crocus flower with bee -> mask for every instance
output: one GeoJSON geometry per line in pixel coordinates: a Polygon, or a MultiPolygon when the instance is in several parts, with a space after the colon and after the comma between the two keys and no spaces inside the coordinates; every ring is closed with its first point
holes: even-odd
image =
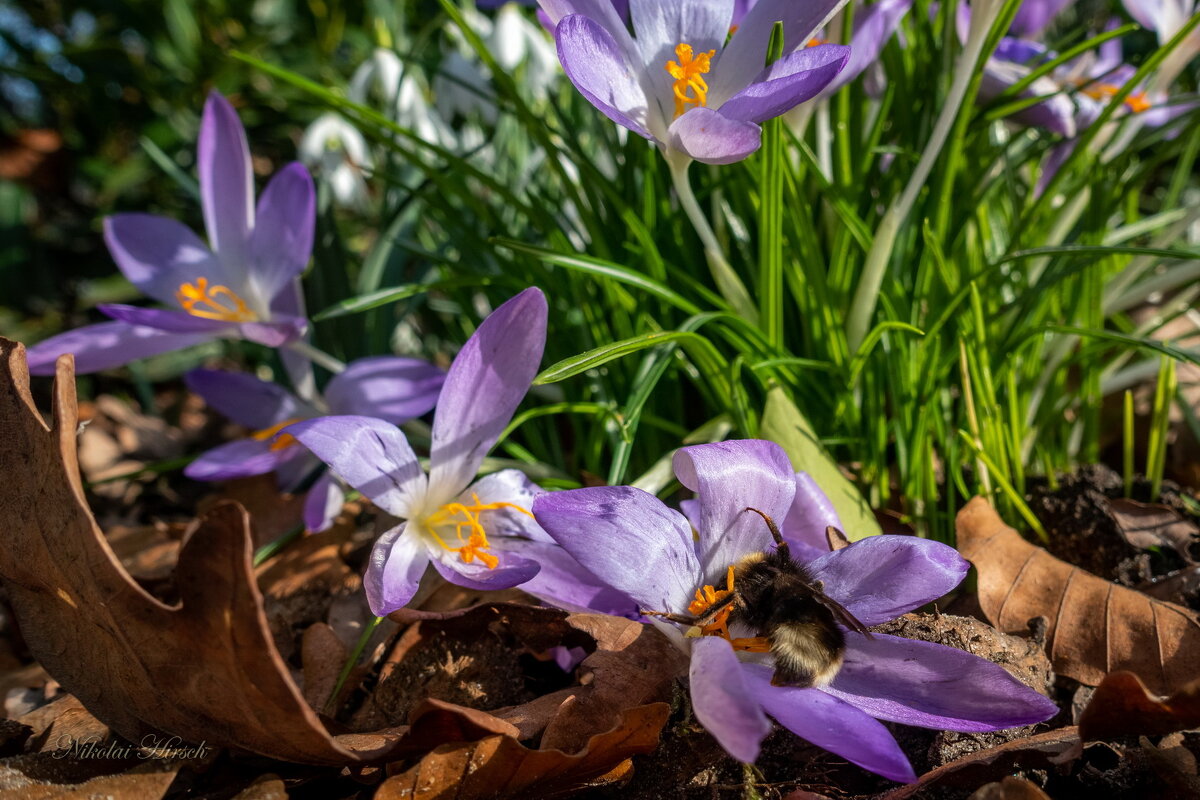
{"type": "Polygon", "coordinates": [[[860,766],[897,781],[914,781],[913,769],[882,720],[944,730],[981,732],[1038,722],[1058,712],[1055,703],[1024,686],[997,665],[955,648],[866,631],[867,627],[887,621],[942,596],[961,581],[969,567],[952,547],[914,537],[881,534],[802,562],[820,549],[813,525],[787,525],[797,488],[796,477],[783,450],[770,441],[744,440],[682,448],[675,456],[675,474],[698,498],[690,513],[695,525],[651,495],[633,487],[600,487],[541,494],[532,509],[540,526],[596,577],[635,599],[653,623],[690,655],[690,692],[697,718],[733,757],[752,763],[771,727],[768,715],[796,734],[860,766]]]}

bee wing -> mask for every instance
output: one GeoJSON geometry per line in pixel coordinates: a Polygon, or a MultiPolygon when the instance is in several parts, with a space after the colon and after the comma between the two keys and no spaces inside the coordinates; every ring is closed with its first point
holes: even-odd
{"type": "Polygon", "coordinates": [[[852,631],[871,637],[869,629],[840,604],[820,591],[813,591],[813,598],[830,611],[839,622],[852,631]]]}

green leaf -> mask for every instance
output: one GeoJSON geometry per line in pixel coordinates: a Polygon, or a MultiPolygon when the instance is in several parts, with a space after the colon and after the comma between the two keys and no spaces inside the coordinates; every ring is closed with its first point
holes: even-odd
{"type": "Polygon", "coordinates": [[[687,331],[664,331],[640,335],[598,347],[580,354],[562,360],[544,370],[534,381],[534,385],[542,385],[561,381],[624,356],[650,347],[677,342],[690,351],[693,356],[712,356],[714,361],[720,361],[719,356],[707,340],[695,333],[687,331]]]}
{"type": "Polygon", "coordinates": [[[880,534],[881,529],[864,497],[840,471],[837,465],[820,444],[817,436],[808,421],[780,387],[769,390],[760,426],[760,437],[780,444],[788,455],[794,468],[808,473],[828,496],[846,529],[845,534],[852,541],[880,534]]]}

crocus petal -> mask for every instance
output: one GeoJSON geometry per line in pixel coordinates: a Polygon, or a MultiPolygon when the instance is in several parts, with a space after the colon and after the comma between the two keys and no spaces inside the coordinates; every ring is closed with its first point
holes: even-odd
{"type": "Polygon", "coordinates": [[[810,0],[804,3],[793,0],[758,0],[746,15],[739,27],[713,64],[709,78],[709,104],[718,107],[728,98],[745,87],[762,71],[772,29],[776,21],[783,21],[785,50],[789,52],[803,46],[848,0],[810,0]]]}
{"type": "Polygon", "coordinates": [[[286,317],[276,314],[270,322],[258,322],[242,323],[236,327],[243,338],[262,344],[268,347],[280,347],[289,342],[301,338],[307,330],[307,320],[300,318],[286,317]]]}
{"type": "Polygon", "coordinates": [[[205,105],[197,146],[198,168],[202,209],[211,246],[228,270],[244,270],[249,262],[249,236],[254,226],[253,183],[249,149],[244,129],[233,108],[223,96],[213,90],[209,95],[205,105]]]}
{"type": "Polygon", "coordinates": [[[270,441],[247,438],[233,441],[204,452],[184,469],[184,474],[193,480],[216,481],[266,474],[275,470],[284,461],[292,459],[303,452],[289,449],[272,450],[270,441]]]}
{"type": "Polygon", "coordinates": [[[147,308],[121,304],[99,304],[97,309],[113,318],[133,326],[143,326],[176,333],[206,333],[211,338],[235,330],[235,326],[228,321],[203,318],[180,311],[165,309],[147,308]]]}
{"type": "Polygon", "coordinates": [[[194,283],[200,278],[206,279],[209,285],[223,285],[226,281],[225,272],[219,260],[192,230],[175,220],[149,214],[129,213],[106,217],[103,225],[105,242],[118,267],[128,280],[146,295],[167,304],[178,305],[176,293],[184,283],[194,283]]]}
{"type": "Polygon", "coordinates": [[[590,18],[578,14],[564,17],[556,28],[555,33],[558,56],[569,79],[586,99],[613,121],[646,138],[652,138],[646,126],[647,112],[647,99],[639,83],[634,69],[610,33],[590,18]]]}
{"type": "Polygon", "coordinates": [[[823,91],[821,95],[826,96],[851,82],[872,65],[878,62],[880,53],[911,6],[913,0],[881,0],[857,11],[854,24],[854,31],[850,44],[850,56],[845,66],[823,91]]]}
{"type": "MultiPolygon", "coordinates": [[[[311,360],[290,348],[279,349],[278,354],[293,386],[301,397],[310,399],[315,397],[317,392],[313,367],[311,360]]],[[[306,320],[306,314],[302,288],[299,280],[293,280],[291,286],[276,295],[272,300],[270,309],[273,317],[299,319],[306,320]]]]}
{"type": "MultiPolygon", "coordinates": [[[[1053,80],[1043,77],[1034,81],[1029,88],[1021,93],[1021,97],[1032,97],[1045,96],[1044,100],[1026,108],[1014,115],[1014,119],[1025,124],[1045,128],[1069,138],[1075,136],[1075,107],[1070,98],[1060,92],[1060,88],[1053,80]]],[[[1030,68],[1022,64],[1011,63],[993,58],[986,61],[980,86],[979,96],[985,100],[994,98],[1029,74],[1030,68]]]]}
{"type": "Polygon", "coordinates": [[[1024,37],[1036,37],[1041,34],[1069,0],[1023,0],[1019,6],[1015,17],[1010,27],[1010,33],[1024,37]]]}
{"type": "Polygon", "coordinates": [[[287,420],[316,415],[314,410],[302,403],[293,395],[278,384],[260,379],[250,374],[208,369],[196,369],[188,372],[183,379],[190,390],[201,396],[205,403],[230,420],[252,429],[267,429],[287,420]]]}
{"type": "Polygon", "coordinates": [[[491,540],[496,550],[518,548],[521,554],[539,564],[540,568],[536,575],[520,586],[522,590],[553,606],[577,613],[599,613],[635,619],[640,617],[638,605],[631,597],[605,583],[585,568],[562,547],[553,541],[533,541],[496,538],[491,540]]]}
{"type": "Polygon", "coordinates": [[[681,448],[676,452],[673,462],[675,474],[684,486],[696,492],[700,505],[700,519],[697,528],[700,563],[707,583],[713,583],[747,553],[761,552],[775,545],[765,520],[749,509],[757,509],[779,523],[783,521],[792,503],[795,490],[795,476],[787,455],[779,445],[765,440],[734,440],[681,448]]]}
{"type": "MultiPolygon", "coordinates": [[[[783,536],[795,550],[828,552],[829,548],[825,529],[830,526],[844,530],[837,512],[829,498],[807,472],[798,472],[795,477],[796,496],[782,526],[783,536]]],[[[800,552],[793,552],[794,557],[800,557],[800,552]]]]}
{"type": "Polygon", "coordinates": [[[546,493],[534,499],[533,513],[541,527],[585,568],[602,582],[633,597],[643,609],[683,613],[700,584],[700,569],[693,542],[691,528],[682,516],[648,493],[632,487],[595,487],[546,493]]]}
{"type": "Polygon", "coordinates": [[[1140,25],[1150,30],[1158,30],[1164,0],[1123,0],[1123,5],[1132,18],[1140,25]]]}
{"type": "Polygon", "coordinates": [[[405,606],[416,593],[422,576],[429,562],[429,558],[424,544],[416,535],[405,535],[407,525],[403,523],[386,532],[378,539],[373,547],[363,581],[370,609],[377,616],[385,616],[405,606]]]}
{"type": "Polygon", "coordinates": [[[284,433],[293,436],[325,463],[341,478],[390,514],[404,519],[419,510],[426,493],[426,479],[418,460],[403,433],[390,424],[378,419],[356,416],[329,416],[299,422],[284,429],[284,433]]]}
{"type": "Polygon", "coordinates": [[[777,722],[800,737],[863,768],[898,782],[913,782],[916,777],[911,765],[892,735],[882,723],[840,699],[819,689],[810,688],[778,687],[771,685],[772,668],[759,664],[743,663],[742,668],[752,695],[777,722]]]}
{"type": "Polygon", "coordinates": [[[479,503],[485,505],[506,504],[517,508],[506,507],[481,512],[479,517],[489,536],[518,537],[550,542],[554,541],[537,523],[530,512],[537,496],[544,494],[545,490],[535,484],[520,470],[508,469],[485,476],[463,492],[458,499],[465,504],[479,503]]]}
{"type": "Polygon", "coordinates": [[[55,360],[64,353],[75,354],[75,374],[85,374],[124,365],[132,361],[191,346],[211,339],[211,335],[190,333],[172,333],[153,328],[129,325],[123,322],[113,321],[86,326],[54,336],[27,349],[27,356],[30,373],[36,375],[53,375],[55,370],[55,360]]]}
{"type": "Polygon", "coordinates": [[[552,34],[557,25],[566,17],[572,15],[580,15],[594,21],[604,28],[631,60],[636,53],[636,47],[625,23],[628,13],[628,0],[539,0],[540,9],[544,14],[543,24],[549,23],[547,28],[552,34]]]}
{"type": "Polygon", "coordinates": [[[733,15],[733,0],[670,0],[666,2],[639,2],[631,5],[631,19],[636,43],[645,72],[663,119],[673,119],[675,105],[673,89],[674,80],[665,68],[668,62],[679,60],[675,50],[680,43],[690,45],[697,54],[721,49],[728,35],[733,15]]]}
{"type": "Polygon", "coordinates": [[[488,551],[500,561],[495,567],[491,568],[476,559],[469,563],[463,561],[459,555],[436,546],[428,548],[430,558],[435,568],[448,582],[471,589],[482,591],[507,589],[523,584],[535,576],[539,570],[538,563],[515,552],[515,548],[506,550],[496,549],[488,551]]]}
{"type": "Polygon", "coordinates": [[[1055,703],[1024,685],[998,665],[967,652],[944,645],[874,633],[871,638],[850,633],[844,663],[828,692],[879,719],[941,730],[984,732],[1044,721],[1059,711],[1055,703]]]}
{"type": "Polygon", "coordinates": [[[831,552],[808,564],[814,579],[824,582],[825,592],[867,626],[885,622],[944,595],[960,583],[970,566],[953,547],[937,542],[904,535],[879,535],[860,540],[843,549],[831,552]]]}
{"type": "Polygon", "coordinates": [[[781,115],[799,104],[816,96],[829,85],[845,66],[850,56],[851,48],[842,45],[824,44],[799,50],[780,59],[759,74],[751,84],[725,102],[719,109],[721,115],[731,119],[759,123],[781,115]]]}
{"type": "Polygon", "coordinates": [[[344,371],[333,377],[325,388],[324,395],[332,411],[338,414],[349,414],[375,417],[398,424],[423,415],[434,407],[445,379],[445,372],[431,364],[419,359],[384,356],[360,359],[350,363],[344,371]]]}
{"type": "Polygon", "coordinates": [[[540,364],[546,336],[547,302],[540,290],[531,287],[510,299],[485,319],[459,352],[451,366],[439,397],[433,426],[429,485],[430,493],[439,505],[453,498],[473,480],[483,459],[511,418],[530,386],[540,364]]]}
{"type": "Polygon", "coordinates": [[[263,298],[271,298],[302,273],[311,256],[314,236],[316,200],[314,184],[308,170],[298,162],[292,162],[276,173],[263,192],[257,205],[257,217],[249,242],[251,265],[248,277],[263,298]]]}
{"type": "Polygon", "coordinates": [[[755,123],[729,119],[709,107],[694,107],[673,121],[668,130],[668,138],[670,146],[703,163],[718,165],[733,163],[745,159],[761,146],[761,128],[755,123]]]}
{"type": "Polygon", "coordinates": [[[345,493],[330,471],[326,471],[311,487],[306,495],[303,512],[305,526],[309,532],[315,533],[323,531],[330,527],[344,505],[345,493]]]}
{"type": "Polygon", "coordinates": [[[719,637],[701,637],[693,642],[689,678],[692,704],[697,718],[706,729],[730,755],[742,762],[751,763],[757,759],[762,741],[770,732],[772,727],[747,679],[747,675],[728,641],[719,637]]]}

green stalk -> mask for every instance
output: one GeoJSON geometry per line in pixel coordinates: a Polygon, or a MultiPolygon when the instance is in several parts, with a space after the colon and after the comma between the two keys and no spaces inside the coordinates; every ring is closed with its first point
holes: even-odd
{"type": "MultiPolygon", "coordinates": [[[[759,260],[760,276],[757,288],[761,326],[772,347],[782,348],[784,338],[783,319],[783,198],[783,119],[775,118],[764,123],[760,163],[760,185],[761,199],[759,221],[759,260]]],[[[784,47],[782,22],[776,22],[772,30],[766,61],[768,67],[782,56],[784,47]]]]}
{"type": "Polygon", "coordinates": [[[669,159],[669,167],[673,185],[682,208],[702,242],[710,271],[720,293],[738,315],[754,325],[758,324],[758,312],[744,284],[725,257],[721,246],[705,214],[698,203],[687,175],[691,159],[681,154],[669,159]]]}
{"type": "Polygon", "coordinates": [[[1131,496],[1134,462],[1134,400],[1132,391],[1126,389],[1124,393],[1123,414],[1123,469],[1124,495],[1127,499],[1131,496]]]}
{"type": "Polygon", "coordinates": [[[949,92],[921,157],[900,198],[890,206],[880,224],[865,260],[863,270],[850,307],[846,325],[847,337],[851,351],[855,351],[867,332],[877,304],[884,276],[897,237],[942,150],[955,123],[970,86],[976,80],[977,66],[989,38],[987,34],[1000,9],[1001,3],[978,3],[973,9],[974,13],[972,29],[960,58],[949,92]]]}
{"type": "Polygon", "coordinates": [[[385,617],[376,617],[365,625],[362,633],[354,648],[348,656],[339,675],[334,687],[325,705],[324,710],[326,714],[332,716],[336,711],[336,700],[355,665],[357,664],[373,633],[385,617]]]}

